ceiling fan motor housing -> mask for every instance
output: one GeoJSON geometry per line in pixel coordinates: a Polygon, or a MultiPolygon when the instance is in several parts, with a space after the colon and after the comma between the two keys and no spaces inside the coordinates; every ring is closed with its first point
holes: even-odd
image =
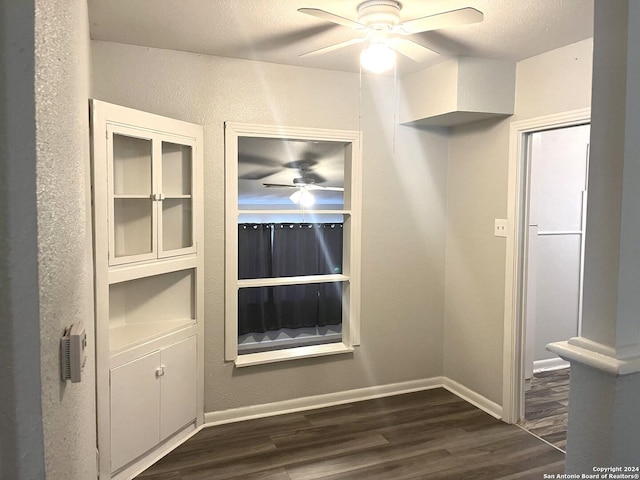
{"type": "Polygon", "coordinates": [[[299,178],[294,178],[293,181],[294,185],[301,186],[307,185],[315,183],[313,179],[306,177],[297,177],[299,178]]]}
{"type": "Polygon", "coordinates": [[[401,4],[394,0],[369,0],[362,3],[358,6],[358,22],[367,26],[379,26],[389,28],[399,23],[399,15],[401,8],[401,4]]]}

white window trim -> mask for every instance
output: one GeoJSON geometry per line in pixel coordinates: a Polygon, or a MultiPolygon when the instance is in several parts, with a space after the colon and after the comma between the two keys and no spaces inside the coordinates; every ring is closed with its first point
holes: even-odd
{"type": "MultiPolygon", "coordinates": [[[[356,131],[289,127],[226,122],[225,127],[225,341],[225,360],[234,362],[236,367],[264,364],[300,358],[307,358],[353,352],[360,342],[361,201],[361,156],[362,132],[356,131]],[[266,285],[289,284],[292,280],[278,279],[238,280],[237,264],[238,250],[237,224],[240,211],[238,207],[238,186],[237,173],[238,137],[281,138],[320,141],[335,141],[349,143],[350,161],[345,162],[344,182],[345,186],[344,209],[329,211],[333,214],[339,213],[345,216],[345,231],[342,275],[321,275],[323,281],[344,281],[342,332],[342,342],[238,355],[237,295],[239,287],[266,285]]],[[[320,213],[312,210],[302,212],[298,210],[287,211],[277,210],[278,214],[320,213]]],[[[295,283],[313,281],[313,276],[296,278],[295,283]]],[[[270,213],[266,210],[260,213],[270,213]]]]}

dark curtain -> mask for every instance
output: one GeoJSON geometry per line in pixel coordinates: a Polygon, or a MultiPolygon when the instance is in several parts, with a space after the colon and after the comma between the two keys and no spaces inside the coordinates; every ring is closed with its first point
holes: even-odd
{"type": "MultiPolygon", "coordinates": [[[[271,247],[272,225],[266,224],[238,224],[238,279],[244,279],[272,277],[272,254],[271,247]]],[[[249,288],[239,290],[238,327],[242,334],[250,332],[265,331],[269,330],[270,319],[275,318],[273,296],[271,291],[260,288],[249,288]]]]}
{"type": "MultiPolygon", "coordinates": [[[[321,242],[318,251],[320,257],[319,264],[319,273],[324,274],[342,274],[343,238],[343,228],[342,224],[319,224],[321,242]]],[[[336,325],[340,323],[335,321],[342,318],[342,306],[343,290],[342,283],[327,283],[318,285],[318,318],[317,323],[319,326],[336,325]]]]}
{"type": "MultiPolygon", "coordinates": [[[[337,274],[342,273],[343,224],[308,224],[279,223],[275,224],[239,224],[239,278],[255,278],[337,274]]],[[[240,289],[238,298],[239,334],[277,330],[281,328],[299,328],[341,324],[342,313],[342,283],[327,283],[248,288],[240,289]]]]}

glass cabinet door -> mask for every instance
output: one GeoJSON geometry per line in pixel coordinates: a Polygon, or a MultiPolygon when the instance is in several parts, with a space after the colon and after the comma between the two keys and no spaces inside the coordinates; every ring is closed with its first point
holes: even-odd
{"type": "Polygon", "coordinates": [[[156,221],[153,194],[153,144],[151,138],[146,138],[133,129],[119,128],[109,131],[109,187],[111,199],[109,216],[112,220],[110,224],[110,256],[109,261],[111,265],[148,259],[155,257],[156,243],[154,228],[156,221]]]}
{"type": "Polygon", "coordinates": [[[114,265],[186,254],[195,252],[194,214],[194,165],[195,143],[189,138],[170,137],[158,132],[149,132],[119,125],[111,125],[109,131],[110,159],[109,172],[109,190],[112,196],[109,215],[110,243],[109,265],[114,265]]]}
{"type": "Polygon", "coordinates": [[[161,177],[160,184],[161,198],[159,216],[159,229],[158,236],[160,257],[188,253],[195,250],[194,237],[193,206],[193,192],[194,179],[193,158],[195,146],[186,142],[178,143],[163,140],[161,150],[161,177]]]}

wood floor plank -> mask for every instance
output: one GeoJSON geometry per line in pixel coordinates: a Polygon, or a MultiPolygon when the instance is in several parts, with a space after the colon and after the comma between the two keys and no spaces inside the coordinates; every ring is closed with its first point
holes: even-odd
{"type": "Polygon", "coordinates": [[[531,388],[525,394],[525,419],[521,424],[523,428],[551,443],[564,451],[566,447],[566,436],[568,420],[568,404],[570,368],[535,373],[531,381],[531,388]]]}
{"type": "MultiPolygon", "coordinates": [[[[179,447],[170,454],[170,461],[161,460],[153,466],[153,475],[158,475],[162,473],[186,469],[209,468],[212,464],[212,452],[215,452],[215,463],[241,461],[247,457],[251,457],[261,454],[268,454],[275,451],[276,447],[269,437],[245,438],[223,441],[219,439],[211,440],[200,434],[205,433],[207,429],[200,432],[196,441],[189,441],[179,447]]],[[[145,472],[136,478],[144,479],[157,477],[147,477],[149,473],[145,472]]]]}
{"type": "MultiPolygon", "coordinates": [[[[236,476],[227,477],[227,480],[291,480],[284,468],[278,468],[276,469],[270,469],[258,471],[259,472],[249,473],[243,472],[236,476]]],[[[181,476],[179,480],[217,480],[218,478],[215,473],[205,470],[195,472],[188,472],[181,476]]]]}
{"type": "Polygon", "coordinates": [[[452,461],[452,457],[450,453],[445,450],[441,449],[427,453],[406,458],[399,458],[382,462],[377,462],[355,468],[344,469],[329,475],[322,475],[327,472],[321,470],[317,470],[305,476],[298,476],[296,472],[290,472],[291,480],[349,480],[353,479],[380,480],[401,480],[409,478],[415,478],[416,472],[430,472],[442,465],[440,468],[445,468],[444,465],[450,466],[452,461]]]}
{"type": "Polygon", "coordinates": [[[477,454],[458,457],[458,463],[450,469],[430,473],[428,479],[433,480],[449,480],[453,478],[468,480],[492,480],[509,475],[518,474],[517,478],[524,480],[541,480],[537,473],[530,473],[539,467],[545,467],[564,458],[563,453],[543,443],[546,448],[532,447],[511,452],[507,455],[503,456],[495,454],[481,456],[477,454]]]}
{"type": "Polygon", "coordinates": [[[416,457],[433,454],[437,458],[452,455],[444,448],[433,444],[430,449],[424,442],[417,442],[412,444],[393,445],[365,450],[359,452],[347,453],[327,459],[320,459],[314,462],[306,462],[290,466],[287,471],[293,480],[313,480],[327,477],[331,478],[337,475],[346,475],[353,471],[366,471],[380,465],[392,464],[398,462],[405,463],[416,457]]]}
{"type": "Polygon", "coordinates": [[[514,425],[505,424],[443,389],[431,390],[303,412],[206,428],[137,477],[141,480],[354,480],[450,479],[483,480],[541,479],[541,473],[563,470],[564,454],[514,425]]]}
{"type": "MultiPolygon", "coordinates": [[[[559,474],[563,474],[565,472],[564,465],[564,457],[563,459],[553,463],[545,463],[537,467],[531,468],[526,472],[527,477],[533,480],[539,480],[544,478],[544,474],[552,474],[557,478],[559,474]]],[[[517,472],[509,475],[496,477],[495,480],[523,480],[523,472],[517,472]]]]}
{"type": "MultiPolygon", "coordinates": [[[[266,470],[285,467],[295,462],[307,462],[323,458],[330,458],[346,452],[351,452],[387,444],[386,439],[378,434],[365,432],[364,434],[325,439],[321,442],[316,443],[309,448],[305,445],[292,446],[287,448],[277,449],[272,452],[255,454],[232,460],[221,460],[217,458],[215,446],[205,461],[195,462],[191,465],[176,465],[180,472],[190,472],[190,476],[183,473],[184,478],[199,478],[200,472],[206,472],[217,480],[222,480],[245,476],[266,470]]],[[[166,469],[166,462],[174,462],[166,457],[159,462],[158,468],[166,469]]],[[[152,476],[139,478],[154,478],[152,476]]]]}

